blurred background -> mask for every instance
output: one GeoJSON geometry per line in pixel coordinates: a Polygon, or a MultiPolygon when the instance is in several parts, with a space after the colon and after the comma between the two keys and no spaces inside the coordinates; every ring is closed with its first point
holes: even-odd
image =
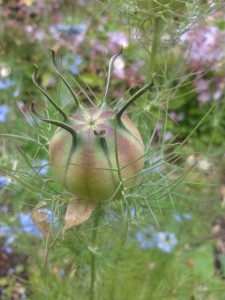
{"type": "MultiPolygon", "coordinates": [[[[78,1],[30,0],[0,1],[0,217],[0,299],[41,299],[131,299],[211,300],[224,299],[225,255],[225,86],[225,7],[222,0],[191,0],[107,1],[82,0],[78,1]],[[123,46],[123,51],[114,64],[109,92],[111,105],[115,105],[117,99],[123,101],[145,84],[151,81],[152,75],[156,73],[155,85],[150,96],[144,96],[129,108],[128,114],[138,127],[146,145],[145,168],[147,183],[127,195],[128,205],[125,210],[112,205],[112,210],[105,209],[102,213],[97,246],[93,249],[91,242],[92,219],[80,227],[69,230],[62,239],[61,232],[64,223],[65,205],[70,197],[58,184],[51,169],[48,156],[48,143],[55,129],[35,119],[30,112],[30,105],[34,101],[40,114],[56,118],[57,114],[31,80],[35,63],[39,68],[37,79],[43,88],[68,112],[72,113],[74,108],[71,96],[52,69],[50,48],[54,49],[60,69],[76,92],[80,93],[78,82],[90,97],[99,103],[104,91],[107,64],[110,58],[123,46]],[[44,223],[37,228],[32,220],[31,211],[37,205],[43,206],[44,223]],[[94,295],[89,290],[91,280],[90,253],[96,256],[94,295]],[[53,238],[50,242],[42,233],[51,227],[54,231],[53,238]]],[[[81,93],[81,99],[86,102],[86,95],[81,93]]]]}

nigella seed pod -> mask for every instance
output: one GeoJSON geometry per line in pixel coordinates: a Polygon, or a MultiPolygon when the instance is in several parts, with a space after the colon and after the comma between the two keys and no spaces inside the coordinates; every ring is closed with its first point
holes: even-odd
{"type": "Polygon", "coordinates": [[[113,198],[118,195],[122,187],[129,187],[134,184],[143,167],[144,161],[144,145],[140,134],[136,126],[125,113],[126,108],[152,86],[153,82],[145,86],[137,92],[129,99],[125,103],[117,112],[112,110],[109,105],[107,100],[111,69],[114,61],[121,52],[113,56],[110,61],[104,99],[100,107],[93,106],[87,107],[80,103],[79,99],[65,79],[59,71],[55,61],[54,52],[52,50],[52,63],[55,70],[66,85],[74,98],[76,106],[76,111],[72,116],[68,116],[39,85],[36,79],[37,69],[33,76],[33,81],[60,113],[63,117],[63,121],[58,121],[44,118],[37,114],[34,109],[34,105],[32,105],[32,110],[33,114],[42,120],[52,124],[58,126],[50,142],[49,149],[50,160],[56,176],[59,181],[64,188],[79,198],[91,202],[105,201],[113,198]]]}
{"type": "Polygon", "coordinates": [[[143,162],[144,146],[140,135],[136,127],[130,119],[124,114],[119,123],[115,118],[116,113],[112,111],[107,107],[102,107],[100,110],[95,108],[90,108],[85,111],[78,109],[70,121],[70,125],[76,132],[76,137],[74,137],[68,132],[62,128],[57,129],[51,141],[49,150],[51,162],[57,177],[61,183],[66,189],[80,198],[88,199],[94,201],[100,201],[110,199],[116,191],[120,183],[120,178],[119,173],[120,171],[125,186],[130,186],[134,183],[134,179],[124,180],[138,173],[143,169],[143,162]],[[117,126],[117,136],[115,136],[115,126],[117,126]],[[115,151],[118,152],[118,165],[115,151]],[[115,148],[116,143],[117,150],[115,148]]]}

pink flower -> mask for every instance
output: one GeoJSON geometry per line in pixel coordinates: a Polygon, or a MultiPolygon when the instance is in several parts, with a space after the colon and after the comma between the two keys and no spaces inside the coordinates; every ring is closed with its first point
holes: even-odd
{"type": "Polygon", "coordinates": [[[181,37],[181,43],[185,46],[186,50],[184,55],[187,59],[187,62],[192,68],[200,70],[206,70],[210,68],[215,70],[218,63],[221,59],[225,57],[225,47],[224,43],[225,35],[225,31],[218,30],[218,27],[204,24],[202,24],[193,29],[188,31],[184,33],[181,37]]]}

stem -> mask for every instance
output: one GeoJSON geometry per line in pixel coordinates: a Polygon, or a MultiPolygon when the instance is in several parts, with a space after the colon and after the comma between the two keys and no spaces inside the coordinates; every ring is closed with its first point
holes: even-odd
{"type": "Polygon", "coordinates": [[[152,77],[152,81],[150,83],[143,87],[138,91],[129,99],[128,100],[120,109],[116,114],[116,116],[118,120],[121,119],[122,114],[124,113],[127,108],[131,104],[138,98],[148,90],[152,89],[151,88],[154,84],[155,72],[152,77]]]}
{"type": "Polygon", "coordinates": [[[156,17],[154,21],[153,32],[153,36],[151,50],[151,54],[149,59],[148,68],[146,76],[146,83],[150,82],[151,79],[153,74],[155,71],[155,61],[158,50],[158,48],[160,40],[160,34],[162,29],[161,26],[161,19],[160,17],[156,17]]]}
{"type": "Polygon", "coordinates": [[[94,288],[96,276],[96,244],[98,228],[99,220],[100,205],[99,203],[96,210],[96,214],[94,220],[92,236],[92,249],[90,253],[91,272],[91,276],[90,291],[89,300],[94,300],[95,296],[94,288]]]}
{"type": "Polygon", "coordinates": [[[52,53],[52,65],[55,71],[59,76],[62,80],[69,90],[75,101],[76,108],[80,107],[81,105],[81,104],[78,97],[77,96],[67,81],[64,77],[60,72],[57,66],[55,59],[55,54],[54,50],[50,48],[50,49],[52,53]]]}
{"type": "Polygon", "coordinates": [[[70,133],[71,133],[71,134],[76,141],[76,130],[75,132],[74,128],[67,124],[63,122],[50,119],[45,118],[41,116],[36,112],[34,107],[34,103],[32,101],[31,106],[31,112],[34,116],[35,117],[43,121],[54,125],[62,128],[70,133]]]}
{"type": "Polygon", "coordinates": [[[36,86],[40,91],[41,89],[41,91],[50,102],[58,111],[63,117],[65,122],[69,118],[68,116],[55,102],[47,93],[39,84],[37,81],[37,76],[38,68],[36,64],[35,66],[35,70],[32,76],[33,81],[36,86]]]}
{"type": "Polygon", "coordinates": [[[114,62],[118,56],[122,53],[122,46],[120,50],[120,51],[111,58],[109,64],[108,70],[108,74],[106,82],[105,92],[104,99],[104,103],[108,104],[108,97],[109,87],[111,75],[112,70],[114,62]]]}
{"type": "Polygon", "coordinates": [[[96,105],[91,99],[85,91],[84,87],[83,89],[82,87],[79,83],[75,78],[72,73],[70,73],[73,77],[74,80],[76,84],[84,95],[93,106],[96,107],[96,105]]]}

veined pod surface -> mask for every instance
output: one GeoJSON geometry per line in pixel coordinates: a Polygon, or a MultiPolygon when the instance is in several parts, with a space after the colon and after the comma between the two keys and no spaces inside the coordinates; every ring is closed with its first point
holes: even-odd
{"type": "Polygon", "coordinates": [[[58,128],[55,133],[50,143],[50,159],[56,175],[60,182],[66,189],[80,198],[87,199],[91,201],[103,201],[111,198],[117,190],[121,180],[120,175],[124,181],[124,186],[132,186],[135,182],[137,177],[131,178],[141,172],[144,162],[143,156],[144,154],[144,146],[139,132],[137,128],[127,115],[123,115],[119,121],[116,117],[116,113],[104,106],[101,108],[89,108],[85,110],[79,108],[69,121],[70,126],[75,130],[77,136],[73,136],[63,128],[58,128]]]}
{"type": "MultiPolygon", "coordinates": [[[[88,202],[92,202],[105,201],[113,198],[118,195],[121,187],[130,187],[135,183],[144,165],[144,145],[140,134],[136,126],[125,113],[127,107],[153,86],[153,81],[142,88],[133,95],[116,111],[112,110],[108,101],[108,92],[112,67],[115,60],[121,51],[110,59],[104,98],[99,106],[94,105],[90,106],[85,106],[79,99],[59,70],[56,64],[54,51],[52,49],[52,64],[54,69],[67,87],[75,100],[75,113],[71,116],[66,114],[55,102],[38,83],[36,78],[38,67],[33,75],[33,80],[35,84],[63,117],[63,121],[47,119],[37,114],[32,103],[31,110],[36,117],[44,121],[57,126],[57,128],[50,142],[49,148],[50,160],[56,176],[63,187],[77,197],[88,202]]],[[[82,90],[85,96],[90,97],[82,90]]]]}

